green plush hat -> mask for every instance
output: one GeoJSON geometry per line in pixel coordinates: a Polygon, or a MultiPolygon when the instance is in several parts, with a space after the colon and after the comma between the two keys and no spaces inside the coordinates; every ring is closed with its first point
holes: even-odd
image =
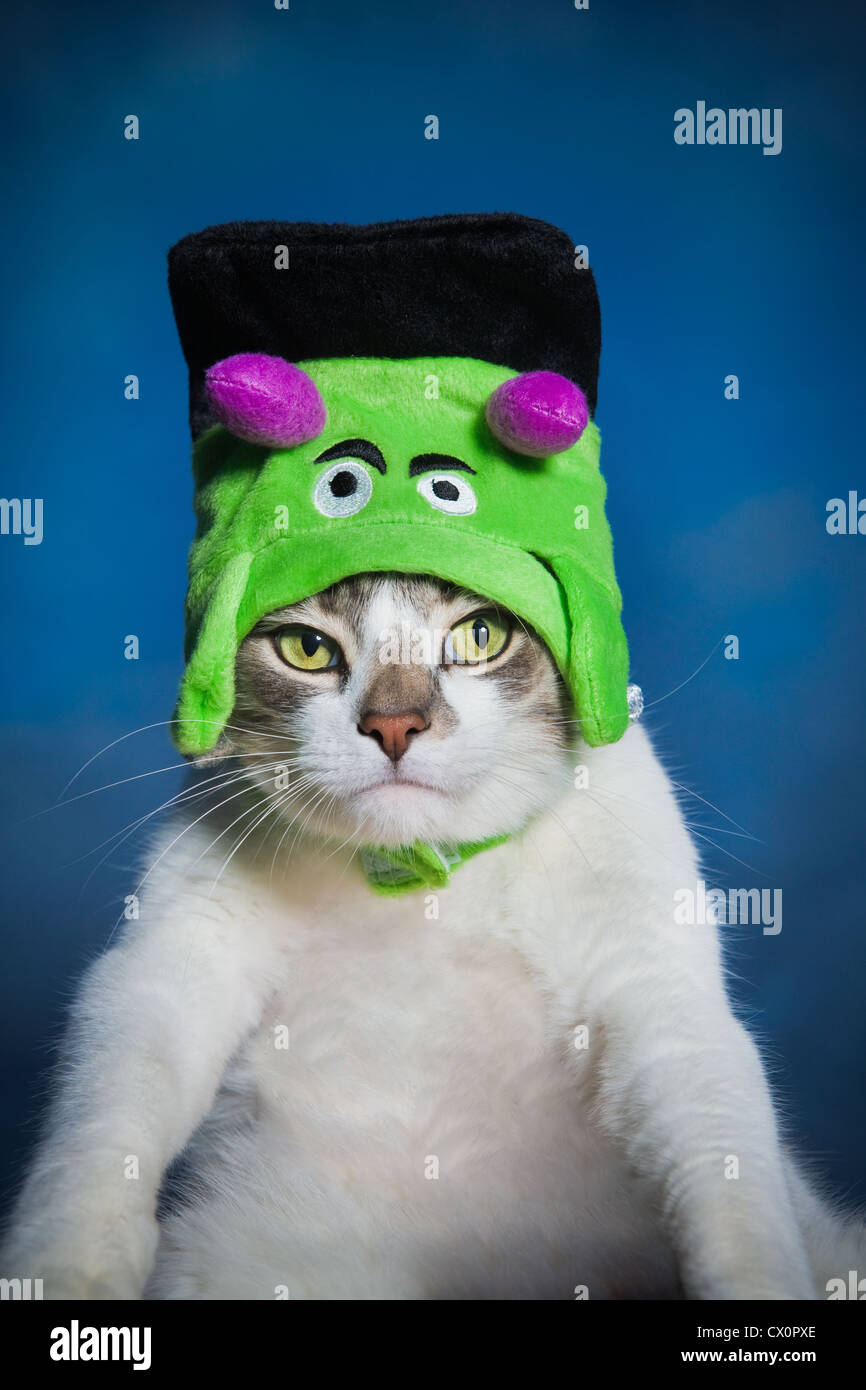
{"type": "Polygon", "coordinates": [[[189,367],[198,532],[190,553],[187,605],[187,663],[177,712],[176,743],[185,755],[212,750],[234,707],[234,663],[240,642],[263,616],[358,573],[374,571],[429,574],[478,592],[514,612],[544,638],[573,697],[582,736],[592,745],[616,741],[628,726],[627,653],[599,464],[600,436],[593,419],[600,343],[599,310],[592,273],[576,266],[571,238],[549,225],[511,214],[442,217],[364,227],[276,223],[232,223],[185,238],[170,253],[170,287],[181,340],[189,367]]]}

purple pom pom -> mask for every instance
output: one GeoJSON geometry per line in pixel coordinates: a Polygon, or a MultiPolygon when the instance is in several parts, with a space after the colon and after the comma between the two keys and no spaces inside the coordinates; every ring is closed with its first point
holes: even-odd
{"type": "Polygon", "coordinates": [[[581,436],[588,422],[589,413],[585,395],[579,387],[565,377],[550,371],[524,373],[501,384],[492,394],[487,403],[486,414],[492,433],[511,451],[534,457],[547,457],[572,447],[581,436]]]}
{"type": "Polygon", "coordinates": [[[322,433],[326,419],[326,408],[316,385],[304,371],[282,358],[255,353],[245,353],[229,357],[211,366],[206,373],[206,387],[209,403],[218,421],[234,434],[247,441],[272,447],[287,448],[312,440],[322,433]]]}

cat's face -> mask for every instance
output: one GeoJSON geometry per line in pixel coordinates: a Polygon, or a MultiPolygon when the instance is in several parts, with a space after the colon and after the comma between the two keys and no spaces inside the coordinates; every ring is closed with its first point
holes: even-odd
{"type": "Polygon", "coordinates": [[[279,819],[351,842],[395,846],[416,841],[465,842],[515,830],[562,791],[571,729],[563,683],[545,646],[520,621],[479,596],[430,578],[369,575],[348,579],[303,602],[269,615],[243,640],[236,661],[236,704],[221,751],[240,755],[279,819]]]}

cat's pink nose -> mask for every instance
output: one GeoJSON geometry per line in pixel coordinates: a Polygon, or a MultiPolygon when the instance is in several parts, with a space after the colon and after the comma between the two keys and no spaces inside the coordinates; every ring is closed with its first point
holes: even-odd
{"type": "Polygon", "coordinates": [[[393,714],[388,714],[369,711],[362,716],[358,727],[361,732],[377,739],[386,755],[396,763],[408,749],[410,736],[425,730],[429,725],[419,711],[412,710],[393,714]]]}

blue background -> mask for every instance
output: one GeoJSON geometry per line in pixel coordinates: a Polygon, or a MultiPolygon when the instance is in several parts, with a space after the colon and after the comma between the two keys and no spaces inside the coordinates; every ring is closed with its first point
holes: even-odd
{"type": "MultiPolygon", "coordinates": [[[[181,235],[225,219],[276,218],[358,222],[464,210],[515,210],[554,221],[588,246],[601,293],[605,339],[598,415],[634,675],[655,705],[646,716],[675,775],[758,838],[702,831],[714,882],[784,889],[783,932],[774,938],[751,926],[729,933],[733,992],[764,1038],[792,1134],[843,1194],[865,1197],[863,878],[865,657],[862,632],[866,537],[826,534],[826,500],[866,484],[864,469],[863,85],[853,61],[864,39],[857,5],[781,3],[618,3],[596,0],[582,13],[567,0],[443,0],[413,7],[393,0],[291,0],[291,10],[212,0],[205,6],[38,5],[6,17],[6,211],[0,224],[5,396],[2,495],[44,498],[44,544],[1,535],[4,723],[0,745],[4,914],[3,1160],[6,1180],[18,1172],[32,1140],[52,1040],[80,968],[104,943],[135,880],[139,841],[131,837],[87,880],[104,851],[78,858],[179,789],[178,770],[152,775],[44,814],[73,773],[105,744],[170,716],[180,670],[185,554],[191,534],[185,375],[165,285],[165,251],[181,235]],[[782,154],[767,158],[758,147],[677,147],[673,138],[675,108],[708,105],[784,108],[782,154]],[[123,139],[123,117],[134,112],[142,124],[138,143],[123,139]],[[726,662],[719,640],[737,634],[741,658],[726,662]],[[141,400],[124,400],[125,374],[141,377],[141,400]],[[123,659],[125,635],[139,635],[140,660],[123,659]],[[724,400],[726,374],[739,375],[741,399],[724,400]],[[424,139],[424,116],[439,115],[440,140],[424,139]]],[[[130,737],[89,767],[74,792],[176,763],[162,727],[130,737]]],[[[731,824],[695,800],[693,821],[730,831],[731,824]]]]}

